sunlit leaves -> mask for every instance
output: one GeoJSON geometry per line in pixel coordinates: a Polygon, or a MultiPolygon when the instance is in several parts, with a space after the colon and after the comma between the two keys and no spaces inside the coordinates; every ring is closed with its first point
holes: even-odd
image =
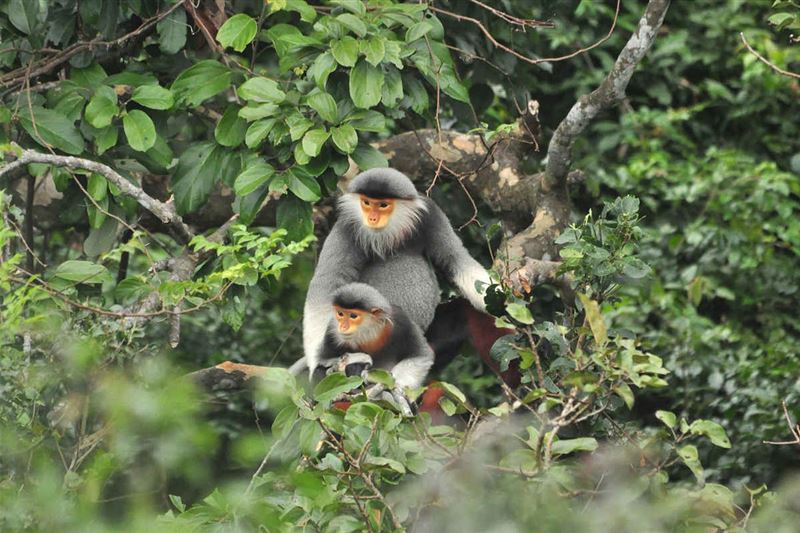
{"type": "Polygon", "coordinates": [[[358,142],[358,136],[355,129],[349,124],[344,124],[342,125],[331,129],[331,135],[334,145],[345,154],[350,154],[356,149],[358,142]]]}
{"type": "Polygon", "coordinates": [[[276,81],[262,77],[255,77],[249,79],[239,87],[238,92],[241,97],[249,101],[265,103],[280,103],[284,100],[286,95],[280,88],[276,81]]]}
{"type": "Polygon", "coordinates": [[[237,176],[234,186],[236,193],[241,196],[248,195],[267,182],[275,174],[275,169],[269,164],[262,162],[257,162],[250,165],[237,176]]]}
{"type": "Polygon", "coordinates": [[[331,46],[331,53],[336,62],[345,67],[354,67],[358,58],[359,48],[358,41],[350,36],[346,36],[333,42],[331,46]]]}
{"type": "Polygon", "coordinates": [[[157,85],[141,85],[135,89],[130,99],[150,109],[161,110],[168,110],[174,105],[174,97],[172,91],[157,85]]]}
{"type": "Polygon", "coordinates": [[[308,95],[307,101],[308,105],[322,117],[326,122],[335,123],[339,115],[339,111],[336,102],[330,94],[322,91],[315,91],[308,95]]]}
{"type": "Polygon", "coordinates": [[[241,13],[239,13],[228,19],[220,28],[217,33],[217,40],[225,47],[231,47],[238,52],[242,52],[247,45],[252,41],[256,34],[257,28],[257,23],[251,16],[241,13]]]}
{"type": "Polygon", "coordinates": [[[380,102],[384,80],[384,75],[382,70],[373,66],[362,60],[351,70],[349,82],[349,90],[350,96],[353,102],[357,107],[367,109],[375,106],[380,102]]]}

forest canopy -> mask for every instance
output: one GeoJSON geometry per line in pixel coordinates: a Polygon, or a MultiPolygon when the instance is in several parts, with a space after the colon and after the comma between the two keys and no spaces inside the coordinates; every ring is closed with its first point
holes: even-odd
{"type": "MultiPolygon", "coordinates": [[[[400,2],[392,0],[2,0],[0,15],[0,530],[20,530],[513,531],[795,530],[800,520],[800,366],[797,310],[800,280],[800,7],[798,1],[538,0],[400,2]],[[454,360],[438,363],[421,388],[404,390],[413,414],[391,399],[367,396],[369,384],[393,385],[393,374],[376,369],[352,377],[336,371],[317,381],[287,369],[303,356],[302,308],[321,246],[336,219],[336,199],[359,172],[386,167],[398,169],[443,210],[465,247],[491,274],[484,301],[494,326],[508,332],[488,347],[488,364],[466,344],[454,360]]],[[[440,277],[442,310],[459,295],[459,288],[440,277]]]]}

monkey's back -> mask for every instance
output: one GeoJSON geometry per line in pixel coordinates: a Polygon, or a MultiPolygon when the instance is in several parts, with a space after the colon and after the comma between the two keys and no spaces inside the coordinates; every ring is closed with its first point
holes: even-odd
{"type": "Polygon", "coordinates": [[[360,281],[369,284],[379,291],[392,305],[400,307],[412,321],[425,331],[432,321],[440,298],[439,284],[434,271],[427,259],[419,252],[408,250],[383,259],[373,259],[362,272],[360,281]]]}

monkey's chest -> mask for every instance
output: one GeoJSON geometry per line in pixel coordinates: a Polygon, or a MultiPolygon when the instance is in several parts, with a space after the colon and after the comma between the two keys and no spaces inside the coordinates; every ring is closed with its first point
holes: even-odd
{"type": "Polygon", "coordinates": [[[440,300],[440,290],[433,268],[425,257],[420,254],[408,253],[393,255],[383,260],[373,260],[362,272],[361,281],[374,287],[393,305],[400,307],[423,331],[427,329],[433,319],[436,307],[440,300]]]}

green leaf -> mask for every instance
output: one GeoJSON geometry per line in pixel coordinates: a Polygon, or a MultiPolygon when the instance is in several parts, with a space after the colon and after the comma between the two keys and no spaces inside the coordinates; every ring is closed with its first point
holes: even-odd
{"type": "Polygon", "coordinates": [[[257,102],[273,103],[277,104],[284,101],[286,95],[280,88],[277,83],[273,80],[262,77],[255,77],[249,79],[238,88],[238,95],[246,100],[257,102]]]}
{"type": "Polygon", "coordinates": [[[156,27],[159,38],[159,47],[161,52],[167,54],[174,54],[180,51],[185,45],[188,26],[186,22],[186,13],[182,7],[175,10],[162,20],[158,22],[156,27]]]}
{"type": "Polygon", "coordinates": [[[299,198],[307,202],[315,202],[321,198],[321,189],[319,184],[315,178],[296,168],[286,171],[291,175],[288,184],[289,190],[295,194],[299,198]]]}
{"type": "Polygon", "coordinates": [[[295,113],[286,118],[286,123],[289,128],[290,137],[292,141],[296,141],[302,138],[306,131],[312,127],[314,123],[299,113],[295,113]]]}
{"type": "Polygon", "coordinates": [[[346,36],[341,39],[332,41],[331,52],[336,62],[345,67],[351,67],[355,66],[358,59],[359,47],[357,40],[350,36],[346,36]]]}
{"type": "Polygon", "coordinates": [[[341,373],[333,373],[322,379],[315,387],[313,395],[314,399],[319,402],[324,402],[332,400],[339,395],[343,393],[348,392],[361,385],[363,381],[361,377],[357,376],[348,377],[341,373]]]}
{"type": "Polygon", "coordinates": [[[78,260],[67,260],[59,265],[52,276],[65,280],[89,284],[98,284],[110,279],[110,275],[106,268],[93,262],[78,260]]]}
{"type": "Polygon", "coordinates": [[[260,145],[269,133],[276,123],[276,119],[263,119],[252,123],[247,130],[245,136],[245,143],[248,148],[255,149],[260,145]]]}
{"type": "Polygon", "coordinates": [[[316,157],[320,152],[323,146],[330,136],[330,133],[323,128],[319,128],[308,131],[304,136],[302,142],[303,149],[305,153],[312,157],[316,157]]]}
{"type": "Polygon", "coordinates": [[[332,139],[336,147],[346,154],[351,154],[356,148],[358,144],[358,136],[356,130],[349,124],[343,124],[342,126],[331,128],[331,133],[332,139]]]}
{"type": "Polygon", "coordinates": [[[367,28],[365,24],[361,19],[349,13],[337,15],[336,20],[351,31],[360,37],[364,37],[367,33],[367,28]]]}
{"type": "Polygon", "coordinates": [[[714,445],[724,448],[731,448],[731,443],[723,427],[717,423],[709,420],[695,420],[689,427],[690,433],[697,435],[704,435],[708,437],[714,445]]]}
{"type": "Polygon", "coordinates": [[[329,3],[333,5],[341,6],[348,11],[362,16],[366,14],[366,8],[361,0],[331,0],[329,3]]]}
{"type": "Polygon", "coordinates": [[[669,411],[661,410],[657,410],[655,415],[657,419],[663,422],[667,427],[671,429],[675,427],[677,420],[676,415],[669,411]]]}
{"type": "Polygon", "coordinates": [[[158,110],[166,110],[171,108],[174,103],[174,95],[170,90],[157,85],[142,85],[135,89],[131,97],[132,100],[148,108],[158,110]]]}
{"type": "Polygon", "coordinates": [[[515,320],[523,324],[529,325],[534,323],[534,320],[530,311],[526,305],[521,303],[511,303],[506,306],[507,313],[515,320]]]}
{"type": "MultiPolygon", "coordinates": [[[[288,240],[298,241],[313,233],[312,208],[310,203],[303,201],[292,195],[288,195],[280,199],[277,206],[276,219],[278,226],[286,230],[288,240]]],[[[274,182],[278,181],[276,177],[270,185],[272,189],[274,182]]]]}
{"type": "Polygon", "coordinates": [[[107,197],[108,191],[108,183],[104,176],[94,173],[92,173],[89,177],[87,184],[87,191],[92,198],[97,201],[101,201],[107,197]]]}
{"type": "Polygon", "coordinates": [[[317,57],[308,69],[307,73],[315,82],[318,87],[324,90],[326,86],[327,80],[330,74],[335,71],[337,67],[337,63],[333,55],[330,51],[327,51],[317,56],[317,57]]]}
{"type": "Polygon", "coordinates": [[[118,138],[118,127],[113,126],[109,126],[97,132],[95,136],[95,146],[98,155],[103,155],[107,150],[116,145],[118,138]]]}
{"type": "Polygon", "coordinates": [[[350,123],[354,128],[360,131],[368,131],[370,132],[381,133],[386,131],[386,120],[384,115],[374,110],[358,110],[347,117],[346,121],[350,123]]]}
{"type": "Polygon", "coordinates": [[[579,294],[579,297],[583,305],[585,313],[597,345],[602,347],[607,341],[607,329],[597,303],[583,294],[579,294]]]}
{"type": "Polygon", "coordinates": [[[6,6],[4,10],[7,14],[11,23],[19,30],[29,36],[37,28],[38,18],[40,13],[40,9],[44,9],[46,15],[46,5],[39,2],[35,2],[28,0],[11,0],[6,6]]]}
{"type": "Polygon", "coordinates": [[[366,61],[374,66],[376,66],[382,62],[385,56],[385,39],[378,37],[372,37],[368,40],[361,41],[360,48],[361,51],[365,56],[366,61]]]}
{"type": "Polygon", "coordinates": [[[279,109],[278,105],[269,103],[253,104],[249,104],[245,107],[239,110],[239,116],[248,121],[252,121],[274,116],[279,109]]]}
{"type": "Polygon", "coordinates": [[[88,123],[94,127],[99,129],[104,128],[110,125],[113,118],[118,114],[119,110],[117,104],[117,95],[111,87],[103,86],[99,86],[94,95],[93,95],[85,109],[85,118],[88,123]]]}
{"type": "Polygon", "coordinates": [[[403,89],[402,78],[399,70],[394,67],[390,67],[386,70],[385,77],[385,81],[382,93],[381,101],[384,106],[390,108],[396,107],[398,101],[404,97],[403,89]]]}
{"type": "Polygon", "coordinates": [[[109,251],[115,245],[118,226],[118,221],[108,216],[100,227],[91,229],[89,235],[86,239],[83,244],[84,253],[91,258],[97,257],[101,254],[109,251]]]}
{"type": "Polygon", "coordinates": [[[356,149],[351,155],[352,158],[361,171],[367,170],[373,168],[383,168],[388,167],[388,161],[382,153],[367,143],[360,143],[356,149]]]}
{"type": "Polygon", "coordinates": [[[234,187],[236,194],[240,196],[244,196],[251,193],[272,178],[275,173],[275,169],[270,165],[263,162],[259,161],[254,164],[249,165],[246,169],[237,176],[234,187]]]}
{"type": "Polygon", "coordinates": [[[623,382],[616,386],[611,389],[621,398],[622,398],[629,410],[633,408],[635,402],[635,398],[633,392],[628,384],[623,382]]]}
{"type": "Polygon", "coordinates": [[[229,69],[217,61],[208,59],[201,61],[181,72],[172,84],[171,89],[179,100],[191,106],[196,106],[228,88],[231,83],[231,73],[229,69]]]}
{"type": "Polygon", "coordinates": [[[380,102],[384,80],[384,75],[382,70],[369,64],[365,61],[361,61],[351,70],[349,82],[349,92],[352,100],[357,107],[366,109],[375,106],[380,102]]]}
{"type": "Polygon", "coordinates": [[[574,439],[562,439],[555,442],[552,447],[552,453],[555,455],[564,455],[578,451],[588,451],[590,452],[596,450],[598,446],[596,439],[592,438],[578,438],[574,439]]]}
{"type": "Polygon", "coordinates": [[[245,137],[247,126],[246,122],[238,116],[238,109],[234,104],[227,108],[217,124],[215,130],[215,138],[220,145],[231,147],[235,147],[241,144],[245,137]]]}
{"type": "Polygon", "coordinates": [[[223,172],[223,166],[227,161],[224,155],[225,149],[212,143],[201,143],[190,146],[180,157],[178,165],[173,176],[173,192],[175,196],[175,202],[178,213],[182,215],[196,210],[205,203],[211,191],[223,172]]]}
{"type": "Polygon", "coordinates": [[[433,29],[430,23],[426,21],[422,21],[415,24],[408,29],[405,36],[405,40],[408,42],[412,42],[416,40],[421,38],[433,29]]]}
{"type": "Polygon", "coordinates": [[[238,52],[242,52],[247,45],[254,40],[257,30],[257,23],[251,16],[242,13],[239,13],[228,19],[219,29],[216,37],[217,41],[225,47],[231,47],[238,52]]]}
{"type": "Polygon", "coordinates": [[[123,126],[129,145],[135,150],[143,152],[147,150],[153,146],[156,140],[156,133],[154,124],[148,115],[140,110],[132,110],[123,117],[123,126]]]}
{"type": "Polygon", "coordinates": [[[84,139],[72,123],[64,116],[54,111],[37,106],[32,106],[32,115],[28,106],[21,106],[18,116],[21,125],[34,141],[45,147],[51,146],[69,154],[76,155],[81,154],[84,149],[84,139]]]}
{"type": "Polygon", "coordinates": [[[262,185],[249,194],[237,197],[235,204],[235,210],[239,215],[239,221],[243,224],[247,225],[251,224],[258,214],[268,193],[267,187],[262,185]]]}
{"type": "Polygon", "coordinates": [[[370,383],[378,383],[383,385],[389,388],[393,388],[395,385],[395,380],[393,376],[389,371],[383,369],[375,368],[369,370],[367,376],[367,381],[370,383]]]}
{"type": "Polygon", "coordinates": [[[315,91],[307,96],[307,104],[318,113],[321,118],[330,123],[335,123],[338,118],[338,108],[335,99],[328,93],[321,91],[315,91]]]}
{"type": "Polygon", "coordinates": [[[704,471],[700,462],[699,461],[699,456],[697,448],[692,445],[686,445],[676,450],[679,456],[686,466],[690,469],[700,483],[704,482],[704,471]]]}

